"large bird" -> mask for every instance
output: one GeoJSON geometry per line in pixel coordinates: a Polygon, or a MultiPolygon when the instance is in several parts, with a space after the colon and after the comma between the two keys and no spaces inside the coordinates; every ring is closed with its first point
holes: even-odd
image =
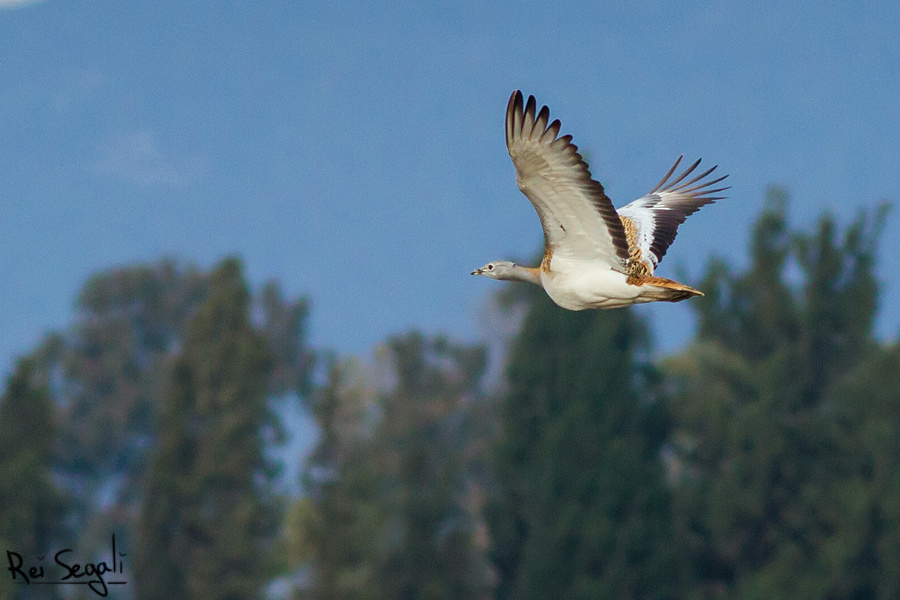
{"type": "Polygon", "coordinates": [[[678,159],[658,185],[647,194],[617,211],[600,183],[592,178],[589,168],[568,135],[559,137],[560,120],[549,121],[549,109],[545,106],[538,111],[533,95],[524,104],[522,93],[516,90],[510,98],[506,115],[506,143],[515,168],[518,186],[535,207],[543,227],[545,251],[539,268],[524,267],[508,261],[493,261],[471,273],[496,279],[523,281],[540,285],[557,305],[570,310],[619,308],[632,304],[659,301],[677,302],[703,293],[684,284],[654,275],[654,271],[675,238],[678,226],[701,207],[725,197],[716,195],[728,187],[713,188],[728,175],[708,180],[715,166],[689,179],[699,165],[699,159],[670,181],[682,158],[678,159]]]}

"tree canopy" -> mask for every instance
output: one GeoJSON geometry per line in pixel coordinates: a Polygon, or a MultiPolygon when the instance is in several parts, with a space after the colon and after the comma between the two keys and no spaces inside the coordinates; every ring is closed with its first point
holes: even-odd
{"type": "Polygon", "coordinates": [[[793,231],[788,224],[785,193],[774,189],[753,233],[749,266],[736,274],[721,261],[712,261],[702,285],[709,297],[696,304],[699,324],[697,340],[685,351],[664,361],[677,390],[672,399],[674,466],[678,473],[676,513],[683,538],[691,545],[696,597],[760,598],[826,598],[895,597],[899,590],[881,576],[897,555],[884,543],[896,535],[894,494],[863,465],[892,463],[893,441],[870,434],[871,416],[860,408],[872,402],[882,416],[896,418],[900,391],[896,377],[867,378],[890,361],[897,349],[884,348],[871,337],[879,287],[874,272],[875,250],[885,211],[861,215],[842,231],[830,215],[823,216],[813,232],[793,231]]]}
{"type": "MultiPolygon", "coordinates": [[[[697,333],[672,355],[655,356],[644,316],[651,308],[574,312],[558,308],[535,286],[508,286],[498,294],[516,328],[497,365],[482,346],[413,331],[388,337],[369,361],[308,346],[306,298],[287,298],[275,281],[252,288],[235,257],[205,269],[168,260],[108,270],[90,277],[78,298],[72,325],[49,335],[17,364],[0,397],[0,547],[32,556],[51,555],[65,543],[86,557],[102,557],[112,532],[129,559],[127,596],[145,599],[265,598],[386,600],[571,598],[662,599],[895,599],[900,593],[900,339],[880,340],[873,334],[882,284],[876,275],[877,245],[887,210],[878,207],[845,224],[827,213],[811,225],[792,225],[786,192],[774,188],[753,228],[744,265],[713,257],[695,285],[707,295],[693,301],[697,333]],[[298,413],[313,421],[318,437],[300,469],[301,497],[275,484],[286,477],[274,457],[298,413]]],[[[25,600],[70,596],[53,586],[20,586],[0,577],[0,596],[25,600]]]]}

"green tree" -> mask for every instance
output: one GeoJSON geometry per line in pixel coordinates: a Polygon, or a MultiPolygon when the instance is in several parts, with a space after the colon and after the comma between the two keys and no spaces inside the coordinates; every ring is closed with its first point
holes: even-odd
{"type": "MultiPolygon", "coordinates": [[[[860,397],[835,391],[868,366],[877,349],[871,335],[879,288],[873,270],[876,245],[884,213],[862,215],[841,234],[831,216],[822,217],[814,233],[792,232],[787,222],[785,193],[774,189],[752,235],[750,264],[744,273],[732,273],[721,260],[712,262],[702,286],[708,297],[695,303],[699,318],[698,341],[665,365],[679,387],[673,401],[677,513],[681,530],[691,549],[696,598],[873,598],[874,582],[858,566],[869,563],[882,526],[872,521],[855,533],[873,532],[865,544],[836,532],[850,533],[843,519],[867,504],[856,466],[866,460],[856,447],[865,436],[865,420],[855,407],[860,397]],[[856,415],[839,426],[838,415],[856,415]],[[790,278],[786,271],[793,266],[799,275],[790,278]]],[[[883,455],[884,448],[868,448],[869,459],[883,455]]]]}
{"type": "Polygon", "coordinates": [[[305,298],[290,300],[285,297],[279,285],[273,280],[263,286],[256,299],[256,304],[260,307],[263,321],[256,326],[267,340],[273,362],[268,377],[268,393],[273,396],[281,396],[287,394],[297,394],[304,397],[309,392],[311,372],[315,362],[315,355],[306,344],[309,303],[305,298]]]}
{"type": "MultiPolygon", "coordinates": [[[[44,387],[35,381],[32,362],[28,360],[20,360],[7,382],[5,393],[0,400],[0,544],[5,558],[8,550],[21,556],[26,574],[29,566],[38,564],[37,557],[51,555],[53,544],[61,541],[62,519],[66,505],[66,498],[51,480],[54,436],[57,430],[56,408],[44,387]]],[[[54,598],[56,591],[45,586],[25,586],[13,584],[10,576],[0,579],[0,596],[17,600],[29,598],[54,598]]]]}
{"type": "Polygon", "coordinates": [[[379,477],[371,460],[372,438],[375,421],[376,396],[359,367],[351,362],[339,363],[332,358],[328,362],[328,383],[311,396],[311,405],[320,433],[317,445],[304,468],[303,479],[310,506],[294,524],[294,532],[301,532],[304,562],[312,568],[311,597],[323,600],[360,600],[373,597],[378,581],[376,569],[380,537],[384,524],[383,515],[379,508],[379,477]]]}
{"type": "Polygon", "coordinates": [[[249,318],[250,295],[237,259],[226,259],[213,271],[209,283],[209,296],[187,327],[183,348],[174,360],[158,426],[160,437],[149,467],[138,534],[136,569],[140,598],[246,599],[260,597],[267,577],[268,556],[278,515],[271,487],[274,471],[265,451],[266,437],[276,424],[266,400],[267,375],[273,365],[264,336],[254,330],[249,318]]]}
{"type": "Polygon", "coordinates": [[[328,385],[313,397],[313,408],[322,435],[306,467],[305,478],[313,510],[303,525],[311,551],[311,588],[300,597],[378,599],[467,599],[487,597],[489,583],[480,523],[480,500],[484,483],[483,463],[485,398],[478,387],[485,367],[485,352],[480,348],[453,344],[440,337],[429,338],[415,333],[392,339],[379,352],[384,380],[381,392],[350,363],[332,363],[328,385]]]}
{"type": "Polygon", "coordinates": [[[823,403],[835,412],[829,424],[843,459],[842,477],[833,479],[825,493],[831,535],[822,541],[820,554],[832,598],[866,598],[887,599],[900,597],[900,574],[896,568],[900,561],[900,435],[896,429],[900,419],[900,342],[890,346],[874,349],[853,372],[828,390],[823,403]]]}
{"type": "MultiPolygon", "coordinates": [[[[62,333],[52,334],[31,354],[36,377],[46,386],[59,406],[58,452],[53,467],[74,499],[74,509],[66,516],[78,538],[71,543],[81,553],[103,552],[108,546],[110,533],[115,532],[118,546],[132,556],[131,531],[137,515],[150,450],[156,446],[154,424],[159,420],[159,401],[171,356],[184,346],[186,325],[209,295],[209,273],[192,265],[165,260],[113,269],[91,276],[78,295],[76,321],[62,333]]],[[[267,391],[270,401],[294,401],[308,389],[312,354],[306,345],[307,302],[303,299],[286,299],[276,283],[267,283],[253,300],[256,329],[266,338],[273,365],[267,374],[267,391]]],[[[279,442],[279,429],[274,424],[267,441],[273,444],[279,442]]]]}
{"type": "Polygon", "coordinates": [[[382,599],[404,598],[411,600],[480,598],[487,590],[486,574],[473,538],[479,517],[473,512],[472,495],[479,482],[472,475],[468,449],[475,440],[472,416],[483,399],[479,386],[486,363],[484,348],[455,345],[440,336],[429,340],[416,332],[391,340],[385,349],[394,385],[380,400],[381,419],[375,442],[374,456],[385,486],[382,499],[387,512],[385,542],[378,570],[382,599]]]}
{"type": "Polygon", "coordinates": [[[170,260],[151,264],[111,270],[91,276],[78,295],[76,322],[63,333],[49,336],[33,354],[36,367],[60,407],[59,452],[54,468],[61,473],[76,503],[70,517],[77,538],[72,542],[80,553],[89,554],[107,549],[112,532],[125,553],[131,553],[130,530],[136,514],[148,451],[153,445],[156,398],[163,365],[171,352],[180,345],[185,325],[207,293],[207,275],[193,267],[182,268],[170,260]]]}
{"type": "Polygon", "coordinates": [[[528,308],[519,334],[511,348],[507,373],[508,390],[502,398],[500,436],[495,450],[496,490],[487,512],[492,544],[492,556],[498,579],[498,598],[511,598],[672,598],[678,589],[680,572],[677,547],[669,523],[670,509],[660,452],[667,426],[656,391],[656,376],[647,361],[648,341],[645,328],[631,310],[570,312],[558,308],[539,290],[520,290],[516,296],[528,308]]]}

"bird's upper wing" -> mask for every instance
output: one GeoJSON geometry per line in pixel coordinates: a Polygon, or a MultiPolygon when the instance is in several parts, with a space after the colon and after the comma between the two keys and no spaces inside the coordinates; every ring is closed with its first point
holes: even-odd
{"type": "Polygon", "coordinates": [[[703,180],[715,170],[716,165],[685,182],[682,182],[697,169],[700,163],[699,159],[671,182],[668,182],[684,156],[680,156],[659,184],[648,194],[623,207],[619,211],[620,216],[629,220],[634,230],[634,242],[641,251],[641,258],[647,263],[651,273],[659,263],[676,237],[678,226],[684,222],[686,218],[704,206],[725,197],[714,195],[730,188],[726,187],[713,188],[714,185],[725,179],[727,175],[709,180],[703,180]]]}
{"type": "Polygon", "coordinates": [[[538,213],[543,227],[547,252],[581,260],[600,260],[617,270],[624,270],[629,248],[622,222],[600,183],[592,179],[588,166],[578,152],[569,135],[559,137],[560,123],[558,119],[549,124],[549,109],[545,106],[536,114],[536,101],[532,95],[524,106],[522,93],[517,90],[511,95],[506,116],[506,138],[508,150],[516,169],[518,187],[529,199],[538,213]]]}

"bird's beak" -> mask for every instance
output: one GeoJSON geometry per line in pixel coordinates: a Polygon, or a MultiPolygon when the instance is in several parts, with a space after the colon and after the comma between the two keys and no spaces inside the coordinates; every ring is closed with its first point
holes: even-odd
{"type": "Polygon", "coordinates": [[[479,275],[483,274],[483,270],[481,268],[475,269],[477,270],[472,271],[471,275],[479,275]]]}

